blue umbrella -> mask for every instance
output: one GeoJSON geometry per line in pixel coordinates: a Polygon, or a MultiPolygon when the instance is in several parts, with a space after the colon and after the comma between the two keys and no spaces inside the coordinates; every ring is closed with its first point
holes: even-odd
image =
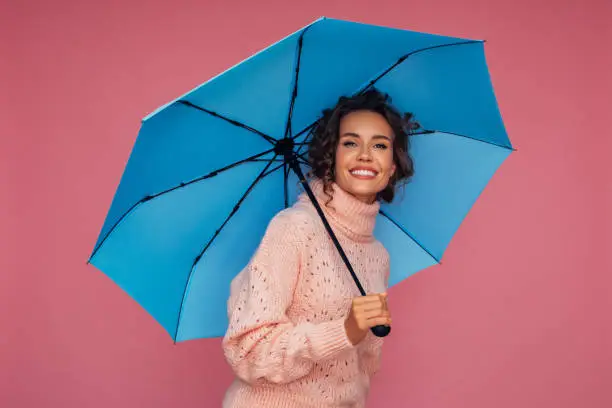
{"type": "MultiPolygon", "coordinates": [[[[226,304],[231,279],[248,263],[273,215],[295,202],[302,186],[317,205],[303,175],[308,168],[304,159],[311,130],[324,109],[334,105],[340,96],[354,94],[373,87],[390,95],[396,108],[414,113],[423,130],[411,137],[411,150],[416,172],[411,182],[399,190],[394,203],[382,205],[374,233],[391,254],[390,287],[425,268],[439,263],[454,233],[495,172],[513,150],[502,122],[486,65],[484,42],[321,18],[167,104],[145,118],[89,262],[105,273],[159,322],[175,342],[223,335],[227,327],[226,304]]],[[[340,246],[336,245],[361,292],[365,294],[340,246]]],[[[334,235],[320,211],[321,218],[336,243],[334,235]]]]}

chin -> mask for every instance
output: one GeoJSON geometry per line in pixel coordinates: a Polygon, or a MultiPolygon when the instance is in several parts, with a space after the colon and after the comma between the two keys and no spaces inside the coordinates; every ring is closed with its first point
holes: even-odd
{"type": "Polygon", "coordinates": [[[346,190],[349,193],[354,196],[361,197],[375,197],[383,189],[376,188],[372,186],[363,185],[359,185],[356,183],[351,183],[346,190]]]}

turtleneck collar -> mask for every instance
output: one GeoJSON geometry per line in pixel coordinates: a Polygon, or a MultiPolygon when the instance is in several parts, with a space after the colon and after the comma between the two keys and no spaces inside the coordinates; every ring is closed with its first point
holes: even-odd
{"type": "MultiPolygon", "coordinates": [[[[331,201],[329,196],[323,191],[323,182],[318,179],[314,179],[309,184],[327,219],[333,229],[339,230],[352,239],[356,241],[369,241],[373,240],[373,232],[380,207],[378,200],[371,204],[364,203],[339,187],[336,183],[331,184],[333,193],[331,201]]],[[[312,204],[308,196],[305,192],[300,195],[300,201],[312,204]]]]}

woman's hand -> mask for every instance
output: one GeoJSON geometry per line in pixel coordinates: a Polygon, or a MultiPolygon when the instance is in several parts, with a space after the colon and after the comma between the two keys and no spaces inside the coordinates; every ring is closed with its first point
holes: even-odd
{"type": "Polygon", "coordinates": [[[391,325],[391,319],[387,304],[387,293],[355,297],[352,301],[351,309],[344,325],[347,336],[354,346],[363,340],[371,328],[380,325],[391,325]]]}

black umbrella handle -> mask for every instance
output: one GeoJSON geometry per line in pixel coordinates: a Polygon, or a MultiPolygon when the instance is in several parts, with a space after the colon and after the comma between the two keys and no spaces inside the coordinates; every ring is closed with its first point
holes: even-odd
{"type": "MultiPolygon", "coordinates": [[[[366,296],[366,293],[359,280],[350,262],[325,216],[304,175],[293,151],[290,156],[291,157],[284,156],[291,168],[296,174],[318,213],[326,229],[346,266],[351,274],[362,296],[366,296]]],[[[382,325],[378,325],[371,329],[372,333],[378,337],[384,337],[388,335],[391,329],[390,326],[382,325]]]]}

